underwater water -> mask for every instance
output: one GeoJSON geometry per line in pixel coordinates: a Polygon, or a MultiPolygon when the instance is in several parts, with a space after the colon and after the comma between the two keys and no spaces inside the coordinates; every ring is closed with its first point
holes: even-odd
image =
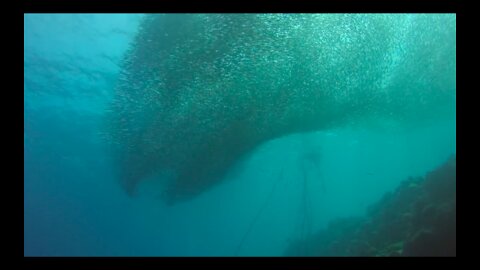
{"type": "MultiPolygon", "coordinates": [[[[452,14],[180,14],[174,15],[112,14],[24,14],[24,256],[345,256],[345,252],[330,253],[291,251],[297,241],[310,239],[339,219],[367,215],[371,207],[396,190],[408,179],[422,177],[442,166],[456,153],[456,16],[452,14]]],[[[407,235],[402,243],[417,236],[407,235]]],[[[441,195],[434,203],[443,204],[441,195]]],[[[382,251],[375,255],[390,256],[382,251]]]]}

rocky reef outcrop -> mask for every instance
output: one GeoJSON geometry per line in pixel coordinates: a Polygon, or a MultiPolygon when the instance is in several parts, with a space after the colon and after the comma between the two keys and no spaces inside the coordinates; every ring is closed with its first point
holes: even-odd
{"type": "Polygon", "coordinates": [[[327,228],[315,234],[311,239],[295,241],[286,252],[286,256],[456,256],[456,157],[452,156],[447,162],[424,177],[410,178],[402,182],[395,191],[386,193],[381,200],[369,207],[366,216],[346,218],[335,220],[329,224],[327,228]]]}

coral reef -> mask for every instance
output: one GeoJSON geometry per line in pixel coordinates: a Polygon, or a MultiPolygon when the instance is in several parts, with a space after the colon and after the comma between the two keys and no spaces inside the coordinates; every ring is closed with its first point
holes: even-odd
{"type": "Polygon", "coordinates": [[[445,164],[428,174],[423,178],[410,178],[402,183],[395,191],[386,193],[380,201],[369,207],[367,215],[363,217],[354,217],[335,220],[330,223],[327,228],[315,234],[312,238],[295,242],[289,247],[286,253],[287,256],[456,256],[456,157],[452,156],[445,164]]]}

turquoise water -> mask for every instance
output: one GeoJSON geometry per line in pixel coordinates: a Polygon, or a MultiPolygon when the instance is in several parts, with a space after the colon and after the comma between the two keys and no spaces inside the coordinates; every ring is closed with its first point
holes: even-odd
{"type": "Polygon", "coordinates": [[[409,177],[422,176],[444,163],[456,150],[456,16],[451,14],[407,15],[403,14],[223,15],[25,14],[24,23],[24,255],[32,256],[282,256],[293,241],[326,227],[329,222],[338,218],[365,214],[368,207],[409,177]]]}

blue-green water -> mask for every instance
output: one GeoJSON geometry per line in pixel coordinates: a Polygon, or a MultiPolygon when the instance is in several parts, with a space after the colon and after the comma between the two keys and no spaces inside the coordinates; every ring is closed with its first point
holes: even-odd
{"type": "Polygon", "coordinates": [[[434,15],[326,15],[174,15],[160,16],[144,22],[144,15],[64,14],[26,14],[24,21],[24,255],[33,256],[282,256],[291,242],[323,228],[335,218],[363,215],[369,206],[410,176],[422,176],[444,163],[449,156],[456,153],[455,75],[456,69],[456,18],[453,14],[434,15]],[[158,176],[166,171],[189,176],[181,178],[182,187],[194,182],[196,172],[200,182],[214,181],[186,199],[173,204],[165,203],[164,177],[158,176]],[[205,153],[195,147],[210,139],[212,152],[205,153]],[[232,151],[252,143],[245,157],[232,151]],[[221,167],[228,167],[226,174],[210,178],[221,167]],[[128,180],[136,183],[133,196],[129,193],[128,180]],[[221,132],[235,122],[234,134],[221,132]],[[218,162],[226,158],[234,158],[233,165],[218,162]],[[204,154],[196,159],[197,150],[204,154]]]}

